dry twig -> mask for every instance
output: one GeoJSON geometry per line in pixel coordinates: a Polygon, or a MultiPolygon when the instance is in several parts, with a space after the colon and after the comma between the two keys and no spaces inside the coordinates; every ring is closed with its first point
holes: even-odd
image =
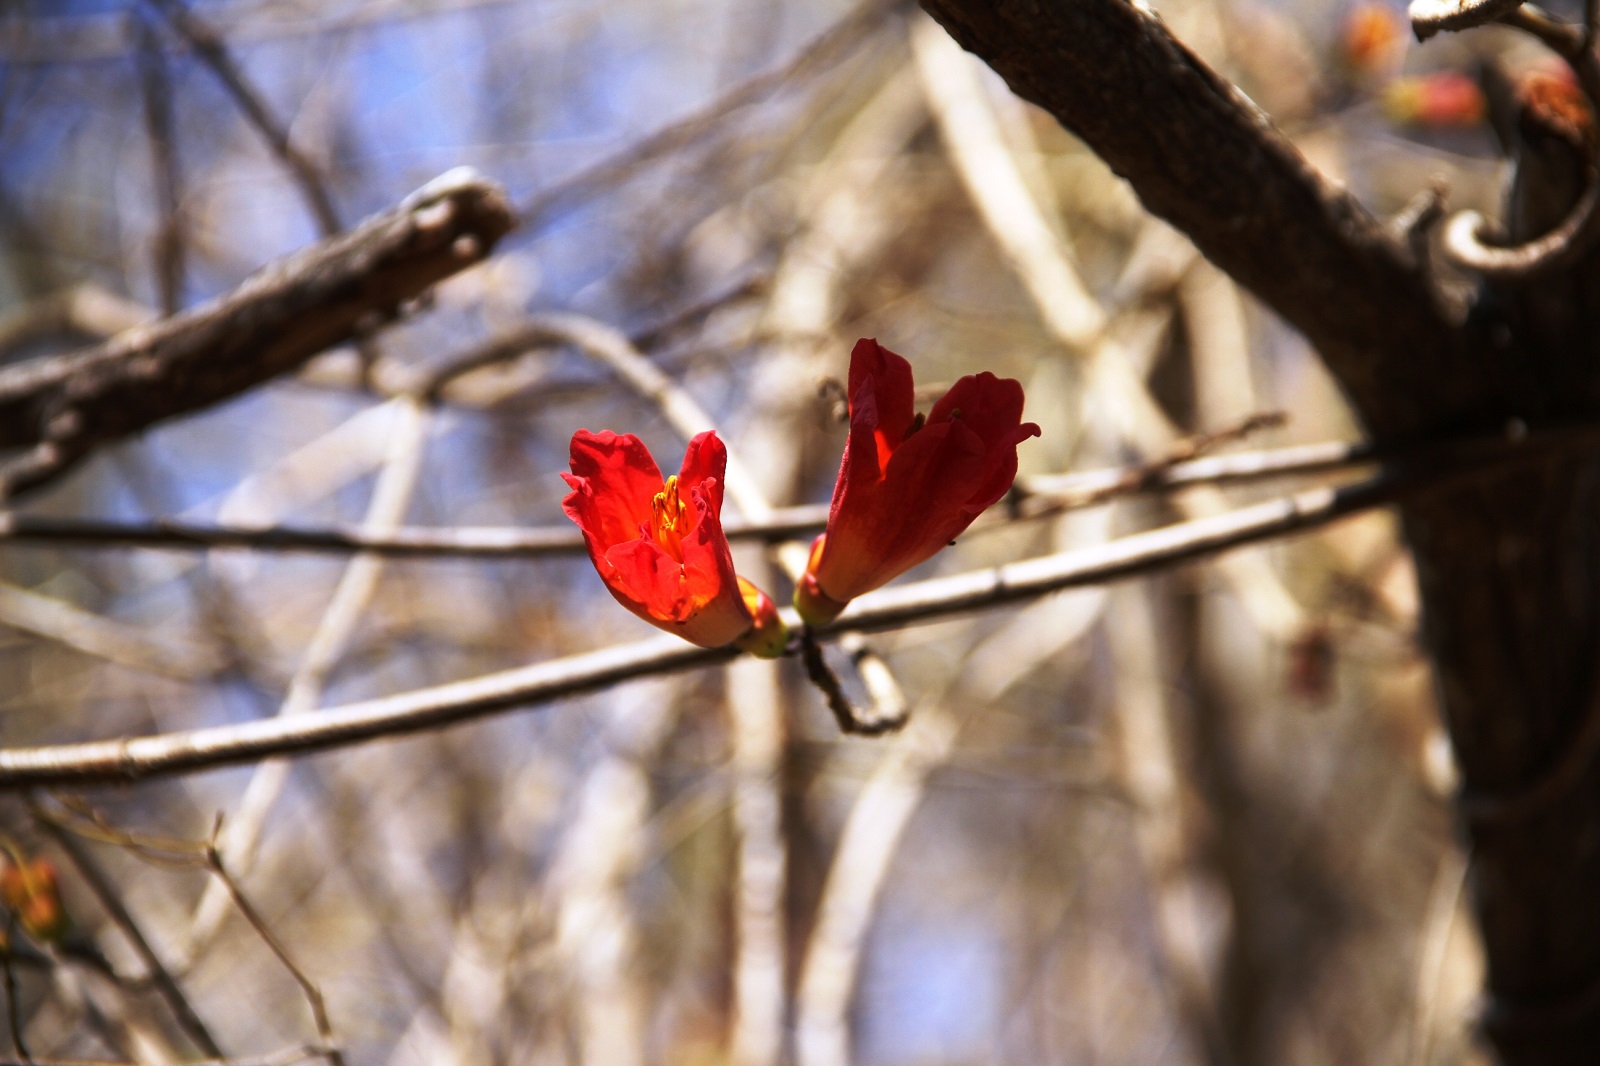
{"type": "MultiPolygon", "coordinates": [[[[371,739],[433,729],[512,708],[534,706],[642,676],[674,672],[732,660],[735,650],[696,648],[670,637],[659,637],[473,679],[295,716],[160,735],[28,749],[0,750],[0,790],[51,784],[87,785],[188,772],[286,754],[305,754],[371,739]]],[[[1345,489],[1316,489],[1220,515],[1128,536],[1100,545],[881,590],[858,598],[837,621],[816,631],[819,639],[889,629],[1029,599],[1065,588],[1103,583],[1163,569],[1225,550],[1322,526],[1346,516],[1389,503],[1405,493],[1465,475],[1458,467],[1380,476],[1345,489]]],[[[786,620],[798,627],[798,617],[786,610],[786,620]]]]}
{"type": "Polygon", "coordinates": [[[344,1066],[344,1059],[330,1021],[321,991],[296,964],[225,866],[213,839],[205,852],[207,864],[212,872],[225,886],[230,897],[242,916],[300,986],[309,1006],[321,1041],[322,1057],[333,1066],[344,1066]]]}
{"type": "Polygon", "coordinates": [[[97,348],[0,368],[0,446],[28,449],[0,467],[0,499],[55,479],[99,444],[135,433],[165,419],[215,404],[296,367],[320,351],[370,332],[433,284],[481,260],[513,224],[502,190],[465,168],[440,177],[392,209],[350,231],[266,267],[229,294],[171,319],[125,332],[97,348]]]}

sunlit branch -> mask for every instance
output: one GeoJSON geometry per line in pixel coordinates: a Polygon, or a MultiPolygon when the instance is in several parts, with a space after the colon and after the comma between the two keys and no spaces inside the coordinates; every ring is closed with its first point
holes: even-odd
{"type": "MultiPolygon", "coordinates": [[[[305,714],[159,735],[0,751],[0,788],[114,783],[195,771],[288,754],[306,754],[377,738],[434,729],[514,708],[534,706],[601,689],[634,678],[675,672],[729,661],[738,653],[731,649],[702,649],[665,636],[457,682],[305,714]]],[[[1389,503],[1404,492],[1462,472],[1458,467],[1410,475],[1386,474],[1344,489],[1320,488],[1209,518],[1174,525],[1071,551],[881,590],[858,598],[837,621],[816,631],[820,640],[837,639],[848,633],[888,630],[1026,600],[1066,588],[1105,583],[1167,568],[1225,550],[1322,526],[1346,516],[1389,503]]]]}
{"type": "Polygon", "coordinates": [[[294,368],[328,348],[369,334],[435,283],[481,261],[513,224],[502,190],[468,169],[446,173],[395,207],[348,232],[268,265],[229,293],[182,314],[119,334],[101,345],[85,350],[0,367],[0,446],[28,449],[0,466],[0,497],[50,481],[102,443],[130,435],[171,417],[213,405],[294,368]]]}
{"type": "MultiPolygon", "coordinates": [[[[37,544],[58,548],[136,548],[187,551],[233,548],[256,551],[343,554],[366,552],[392,557],[508,559],[580,554],[585,550],[581,534],[572,527],[402,527],[382,534],[351,525],[259,528],[170,519],[130,522],[39,515],[0,511],[0,543],[37,544]]],[[[1452,439],[1401,448],[1376,448],[1370,444],[1330,441],[1188,460],[1019,478],[1013,494],[1020,517],[1092,505],[1130,494],[1176,491],[1204,485],[1234,485],[1350,470],[1384,462],[1443,461],[1490,461],[1506,450],[1581,448],[1600,438],[1600,426],[1579,426],[1452,439]]],[[[770,520],[755,522],[729,517],[723,525],[730,540],[775,543],[820,531],[827,519],[827,504],[772,509],[770,520]]],[[[1005,519],[985,517],[974,531],[1005,519]]]]}
{"type": "Polygon", "coordinates": [[[269,108],[262,95],[243,73],[220,35],[204,21],[190,11],[183,0],[147,0],[162,11],[174,28],[213,72],[240,109],[293,176],[308,204],[324,237],[334,235],[343,228],[326,183],[311,161],[292,144],[287,127],[269,108]]]}

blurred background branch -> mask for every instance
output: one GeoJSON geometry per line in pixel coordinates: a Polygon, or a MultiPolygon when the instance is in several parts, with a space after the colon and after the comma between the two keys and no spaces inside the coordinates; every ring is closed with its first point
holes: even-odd
{"type": "MultiPolygon", "coordinates": [[[[521,0],[346,0],[314,9],[273,0],[13,5],[0,18],[0,453],[11,509],[0,515],[0,908],[10,920],[12,1016],[35,1061],[700,1063],[1219,1063],[1485,1062],[1472,1014],[1486,971],[1468,881],[1510,876],[1520,837],[1549,844],[1589,780],[1592,731],[1562,731],[1545,693],[1582,691],[1560,659],[1587,631],[1557,596],[1521,614],[1569,636],[1458,639],[1441,692],[1507,704],[1496,648],[1523,656],[1532,731],[1443,733],[1419,639],[1438,655],[1441,588],[1475,620],[1524,601],[1511,579],[1582,553],[1545,550],[1547,478],[1591,461],[1597,421],[1575,365],[1555,391],[1508,352],[1548,363],[1583,322],[1580,278],[1484,290],[1437,252],[1444,205],[1496,215],[1501,151],[1483,119],[1526,139],[1507,223],[1519,243],[1563,217],[1585,126],[1517,102],[1549,56],[1527,33],[1444,35],[1419,50],[1389,0],[1166,0],[1158,13],[1112,0],[1039,5],[928,0],[938,25],[902,1],[716,0],[600,6],[521,0]],[[845,737],[795,654],[770,664],[652,638],[602,590],[559,506],[575,429],[636,432],[665,463],[707,427],[730,445],[727,523],[739,569],[785,601],[838,472],[847,352],[871,336],[913,361],[921,405],[980,370],[1021,379],[1036,423],[1013,493],[935,558],[816,633],[835,704],[898,734],[845,737]],[[1478,538],[1465,581],[1425,536],[1420,590],[1404,533],[1478,538]],[[1477,838],[1470,873],[1451,826],[1458,787],[1477,838]]],[[[1489,1020],[1535,1043],[1552,992],[1582,984],[1578,965],[1526,982],[1491,936],[1489,1020]]]]}

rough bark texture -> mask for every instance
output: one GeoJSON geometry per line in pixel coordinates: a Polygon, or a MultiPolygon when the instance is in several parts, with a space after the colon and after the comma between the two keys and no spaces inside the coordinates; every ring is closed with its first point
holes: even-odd
{"type": "Polygon", "coordinates": [[[129,330],[92,349],[0,367],[0,448],[27,448],[27,452],[0,466],[0,498],[52,481],[99,444],[138,432],[164,419],[210,406],[295,368],[318,353],[374,330],[437,282],[483,259],[513,224],[509,204],[500,188],[466,171],[456,171],[439,179],[394,208],[335,238],[328,239],[262,269],[234,291],[183,314],[129,330]]]}
{"type": "MultiPolygon", "coordinates": [[[[1184,230],[1204,253],[1304,333],[1319,350],[1371,432],[1380,439],[1504,425],[1513,418],[1532,426],[1595,416],[1600,402],[1600,304],[1594,260],[1532,286],[1483,292],[1460,322],[1440,307],[1426,271],[1352,199],[1319,177],[1251,104],[1173,39],[1156,17],[1124,0],[923,0],[923,6],[1022,95],[1047,109],[1129,181],[1149,210],[1184,230]]],[[[1507,1066],[1591,1064],[1600,1045],[1600,780],[1593,757],[1600,740],[1596,653],[1600,638],[1600,464],[1580,455],[1407,501],[1401,514],[1417,560],[1426,641],[1464,781],[1460,811],[1473,848],[1474,898],[1490,964],[1484,1030],[1507,1066]]],[[[1508,217],[1513,238],[1536,235],[1564,213],[1579,188],[1556,145],[1540,142],[1527,151],[1508,217]]]]}

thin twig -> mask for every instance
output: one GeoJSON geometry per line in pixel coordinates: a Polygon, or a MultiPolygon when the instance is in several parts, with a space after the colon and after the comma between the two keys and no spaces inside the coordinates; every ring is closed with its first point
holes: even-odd
{"type": "MultiPolygon", "coordinates": [[[[124,782],[253,761],[277,755],[306,754],[377,738],[434,729],[516,707],[527,707],[601,689],[625,680],[727,662],[737,654],[732,648],[704,649],[664,636],[472,679],[300,715],[165,734],[35,748],[0,750],[0,790],[41,785],[124,782]]],[[[1128,536],[1100,545],[881,590],[858,598],[837,621],[815,631],[819,641],[846,633],[881,631],[1030,599],[1061,589],[1101,584],[1167,568],[1233,548],[1308,530],[1392,502],[1405,494],[1467,475],[1461,468],[1432,468],[1422,471],[1387,473],[1350,487],[1316,489],[1223,514],[1128,536]]],[[[797,629],[799,618],[785,609],[786,622],[797,629]]]]}
{"type": "MultiPolygon", "coordinates": [[[[315,1044],[306,1044],[260,1055],[236,1057],[187,1060],[182,1066],[290,1066],[314,1058],[326,1058],[331,1049],[315,1044]]],[[[0,1059],[0,1066],[145,1066],[145,1064],[129,1059],[53,1058],[0,1059]]]]}
{"type": "Polygon", "coordinates": [[[162,313],[168,316],[176,314],[181,306],[185,272],[185,248],[181,214],[170,73],[159,37],[146,17],[136,14],[134,18],[138,41],[138,67],[143,98],[147,140],[150,145],[159,220],[152,250],[162,313]]]}
{"type": "Polygon", "coordinates": [[[885,717],[869,717],[862,714],[848,698],[836,673],[828,666],[815,636],[808,627],[800,632],[799,645],[803,664],[808,678],[822,694],[842,733],[850,735],[876,736],[895,731],[904,726],[908,718],[904,712],[904,700],[899,700],[902,714],[885,717]]]}
{"type": "Polygon", "coordinates": [[[104,911],[138,956],[149,980],[169,1007],[177,1024],[201,1052],[213,1058],[224,1059],[228,1057],[218,1044],[182,989],[155,952],[121,897],[115,884],[84,847],[60,823],[52,813],[34,803],[32,810],[39,824],[69,859],[104,911]]]}
{"type": "MultiPolygon", "coordinates": [[[[193,1058],[184,1062],[184,1066],[290,1066],[314,1058],[326,1058],[330,1049],[318,1044],[302,1044],[297,1047],[287,1047],[279,1052],[268,1052],[264,1055],[244,1055],[237,1058],[193,1058]]],[[[26,1058],[0,1058],[0,1066],[147,1066],[127,1058],[26,1058]]]]}
{"type": "Polygon", "coordinates": [[[503,191],[468,169],[444,174],[396,207],[337,237],[270,264],[225,296],[160,322],[130,330],[93,349],[0,367],[0,446],[30,449],[0,469],[0,498],[58,477],[99,444],[135,433],[168,418],[215,404],[296,367],[325,349],[367,334],[398,315],[402,306],[433,284],[482,260],[513,223],[503,191]]]}
{"type": "MultiPolygon", "coordinates": [[[[0,542],[178,550],[237,548],[268,552],[371,553],[394,557],[530,558],[583,553],[582,534],[569,526],[526,528],[507,527],[401,528],[378,534],[355,525],[311,528],[234,526],[163,518],[147,522],[124,522],[0,511],[0,542]]],[[[1376,449],[1364,443],[1326,442],[1184,461],[1019,478],[1012,499],[1039,503],[1027,516],[1093,505],[1124,495],[1311,475],[1355,468],[1386,460],[1406,461],[1418,455],[1439,456],[1456,449],[1486,456],[1505,444],[1505,436],[1499,434],[1408,449],[1376,449]]],[[[827,521],[827,504],[772,509],[770,520],[750,521],[730,516],[723,525],[729,539],[776,543],[819,531],[827,521]]],[[[1549,430],[1529,434],[1529,440],[1542,439],[1549,430]]],[[[1600,435],[1598,425],[1588,435],[1600,435]]]]}
{"type": "Polygon", "coordinates": [[[799,638],[802,661],[808,678],[824,697],[825,703],[833,714],[841,732],[847,734],[856,733],[859,715],[844,692],[839,678],[825,662],[821,648],[812,632],[808,628],[802,630],[799,638]]]}
{"type": "Polygon", "coordinates": [[[293,145],[286,126],[276,117],[233,58],[221,36],[204,21],[190,11],[182,0],[147,0],[160,9],[169,22],[217,77],[236,104],[293,176],[310,208],[324,238],[338,233],[342,226],[331,195],[322,177],[310,160],[293,145]]]}
{"type": "MultiPolygon", "coordinates": [[[[358,629],[381,579],[383,559],[363,552],[348,561],[276,712],[281,717],[311,712],[321,701],[328,681],[358,629]]],[[[409,506],[420,474],[422,456],[432,417],[423,402],[413,396],[393,400],[397,418],[363,520],[363,530],[381,534],[398,526],[409,506]]],[[[258,767],[248,783],[220,842],[234,868],[247,876],[252,868],[267,819],[288,781],[290,767],[285,762],[271,761],[258,767]]],[[[226,914],[226,897],[214,881],[203,893],[194,913],[185,953],[187,969],[221,928],[226,914]]]]}
{"type": "MultiPolygon", "coordinates": [[[[54,546],[119,547],[190,551],[230,548],[270,551],[346,554],[364,552],[398,558],[461,557],[496,558],[535,558],[544,556],[580,554],[585,550],[581,533],[570,526],[527,528],[468,527],[438,528],[403,527],[381,533],[354,525],[313,528],[233,526],[165,519],[143,523],[64,518],[0,511],[0,542],[48,544],[54,546]]],[[[731,540],[780,541],[820,529],[827,519],[826,505],[778,509],[772,522],[751,523],[729,518],[726,529],[731,540]]]]}
{"type": "Polygon", "coordinates": [[[869,0],[805,46],[794,58],[779,68],[752,77],[736,85],[690,115],[667,126],[535,194],[518,212],[535,229],[555,214],[577,206],[626,181],[661,156],[681,150],[711,134],[728,128],[728,115],[765,98],[776,89],[839,61],[863,40],[879,21],[904,6],[901,0],[869,0]]]}
{"type": "Polygon", "coordinates": [[[239,912],[301,987],[310,1008],[318,1034],[322,1041],[322,1057],[334,1066],[344,1066],[344,1059],[329,1018],[321,991],[296,964],[227,869],[215,844],[215,834],[212,843],[206,848],[206,857],[209,868],[223,884],[239,912]]]}
{"type": "Polygon", "coordinates": [[[0,947],[0,967],[3,971],[3,984],[6,1003],[6,1010],[13,1048],[23,1062],[32,1063],[32,1057],[26,1045],[23,1029],[18,992],[12,957],[12,946],[15,941],[18,927],[15,913],[8,909],[6,915],[5,942],[0,947]]]}

